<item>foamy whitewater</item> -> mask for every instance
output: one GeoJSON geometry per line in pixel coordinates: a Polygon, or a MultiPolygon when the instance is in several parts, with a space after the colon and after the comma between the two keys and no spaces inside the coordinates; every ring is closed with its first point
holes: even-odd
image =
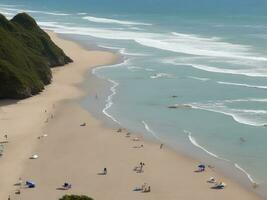
{"type": "Polygon", "coordinates": [[[46,9],[38,1],[28,0],[3,0],[0,5],[0,12],[10,18],[18,12],[28,12],[36,18],[40,26],[81,43],[85,47],[95,46],[99,48],[119,53],[124,57],[121,63],[110,66],[102,66],[93,70],[93,74],[107,81],[108,89],[101,91],[95,96],[85,98],[82,104],[91,104],[93,99],[98,99],[104,103],[99,112],[119,126],[125,127],[132,131],[141,133],[160,142],[170,146],[174,149],[195,157],[202,162],[214,165],[248,187],[258,184],[257,191],[267,196],[267,175],[265,171],[267,166],[267,36],[266,13],[264,9],[267,5],[263,0],[246,0],[247,4],[243,4],[241,0],[232,1],[231,6],[223,0],[220,8],[211,0],[205,0],[205,5],[195,0],[161,1],[156,5],[147,0],[139,0],[126,3],[120,0],[110,2],[105,0],[76,1],[75,6],[70,6],[62,0],[56,1],[48,0],[46,9]],[[168,107],[174,105],[172,109],[168,107]]]}

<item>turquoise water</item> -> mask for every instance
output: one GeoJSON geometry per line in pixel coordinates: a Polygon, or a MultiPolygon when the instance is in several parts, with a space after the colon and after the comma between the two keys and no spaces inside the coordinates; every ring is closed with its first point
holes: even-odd
{"type": "MultiPolygon", "coordinates": [[[[147,135],[161,141],[182,152],[194,156],[203,161],[214,164],[219,168],[248,186],[254,181],[261,186],[256,190],[262,193],[266,187],[267,176],[265,172],[267,164],[267,107],[267,1],[263,0],[223,1],[170,1],[107,1],[77,1],[73,3],[61,1],[24,1],[9,1],[1,1],[0,11],[9,17],[20,11],[25,10],[37,18],[39,24],[43,27],[77,40],[85,45],[96,44],[100,47],[121,53],[124,58],[124,62],[113,66],[103,67],[94,70],[94,74],[110,82],[110,90],[105,98],[105,104],[100,108],[106,117],[134,131],[142,132],[147,135]],[[176,109],[167,108],[175,105],[176,109]]],[[[89,104],[90,96],[83,101],[89,104]]]]}

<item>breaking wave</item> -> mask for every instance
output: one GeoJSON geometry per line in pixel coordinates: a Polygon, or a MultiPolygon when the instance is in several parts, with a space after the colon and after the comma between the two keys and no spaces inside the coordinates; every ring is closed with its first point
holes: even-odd
{"type": "Polygon", "coordinates": [[[193,137],[191,132],[185,130],[183,131],[187,134],[190,141],[193,145],[202,150],[211,156],[221,160],[228,161],[230,160],[227,160],[223,158],[222,158],[215,154],[209,151],[205,148],[199,144],[197,142],[194,137],[193,137]]]}
{"type": "Polygon", "coordinates": [[[249,173],[237,164],[238,163],[233,163],[233,162],[227,159],[222,158],[215,154],[209,151],[205,148],[199,144],[197,143],[196,139],[192,136],[191,132],[184,130],[184,132],[188,134],[188,137],[191,143],[198,148],[202,150],[209,155],[216,158],[220,160],[227,161],[225,162],[231,163],[240,171],[246,175],[249,180],[252,184],[257,184],[256,182],[249,173]]]}
{"type": "Polygon", "coordinates": [[[163,73],[158,73],[149,77],[152,79],[156,79],[161,78],[167,77],[165,78],[170,78],[175,77],[171,74],[163,73]]]}
{"type": "Polygon", "coordinates": [[[243,87],[254,88],[263,89],[267,89],[267,86],[253,85],[247,84],[235,83],[229,82],[217,81],[217,83],[225,85],[241,86],[243,87]]]}
{"type": "Polygon", "coordinates": [[[142,121],[142,123],[147,131],[154,137],[159,140],[161,139],[155,134],[155,133],[149,126],[145,121],[142,121]]]}
{"type": "Polygon", "coordinates": [[[211,79],[207,78],[197,77],[192,76],[188,76],[188,78],[189,78],[202,81],[207,81],[211,79]]]}
{"type": "Polygon", "coordinates": [[[113,116],[109,113],[108,114],[108,109],[110,109],[110,108],[113,104],[113,103],[112,99],[115,94],[116,96],[116,87],[120,84],[112,80],[108,79],[109,82],[113,84],[111,88],[110,89],[111,93],[107,98],[106,100],[106,104],[103,110],[102,111],[104,114],[118,124],[120,124],[120,122],[113,116]]]}
{"type": "MultiPolygon", "coordinates": [[[[40,22],[45,27],[55,31],[55,32],[69,34],[86,35],[98,38],[117,40],[130,40],[134,41],[143,46],[152,47],[157,49],[191,55],[212,57],[219,58],[227,58],[243,60],[258,61],[267,61],[267,58],[256,54],[251,51],[251,47],[243,45],[235,44],[224,42],[219,39],[209,38],[204,38],[199,36],[193,35],[188,34],[158,33],[143,31],[119,30],[115,30],[107,28],[78,27],[65,26],[61,24],[54,23],[40,22]]],[[[241,74],[253,76],[260,76],[267,77],[267,71],[262,68],[259,68],[254,75],[250,69],[246,70],[241,70],[223,69],[202,65],[188,64],[187,64],[199,69],[207,71],[217,72],[224,73],[241,74]]],[[[172,63],[175,64],[180,64],[178,63],[172,63]]]]}
{"type": "Polygon", "coordinates": [[[267,112],[266,110],[262,110],[242,109],[236,109],[227,107],[224,103],[230,103],[236,101],[234,100],[227,100],[223,102],[215,102],[203,104],[201,103],[192,103],[191,105],[193,109],[196,109],[208,111],[223,114],[231,117],[238,123],[252,126],[256,126],[260,127],[262,126],[266,126],[267,122],[267,112]]]}
{"type": "Polygon", "coordinates": [[[151,24],[138,22],[128,21],[119,20],[107,18],[102,18],[90,16],[86,16],[82,18],[84,19],[92,22],[99,23],[115,24],[126,25],[153,25],[151,24]]]}

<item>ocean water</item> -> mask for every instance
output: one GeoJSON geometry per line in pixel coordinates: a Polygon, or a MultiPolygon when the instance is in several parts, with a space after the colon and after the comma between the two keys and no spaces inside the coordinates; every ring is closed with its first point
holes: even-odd
{"type": "MultiPolygon", "coordinates": [[[[169,0],[163,1],[156,0],[152,1],[146,0],[139,1],[101,0],[56,1],[10,0],[6,1],[0,0],[0,12],[10,18],[16,13],[25,11],[34,16],[42,27],[54,31],[88,46],[95,45],[101,48],[120,53],[123,57],[123,61],[119,64],[97,68],[92,73],[98,77],[106,80],[109,84],[106,92],[97,94],[103,101],[99,108],[105,117],[124,127],[160,141],[179,151],[214,165],[246,186],[252,188],[253,183],[260,184],[256,191],[266,196],[267,178],[267,56],[267,0],[223,0],[219,1],[211,0],[198,1],[194,0],[180,1],[169,0]],[[168,108],[172,106],[177,108],[168,108]]],[[[86,105],[94,101],[95,95],[85,97],[82,103],[86,105]]]]}

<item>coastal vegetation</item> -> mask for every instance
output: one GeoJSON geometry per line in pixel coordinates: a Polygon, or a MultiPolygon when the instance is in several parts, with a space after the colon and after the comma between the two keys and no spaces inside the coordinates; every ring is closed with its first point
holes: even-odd
{"type": "Polygon", "coordinates": [[[93,199],[87,196],[83,195],[79,196],[80,195],[64,195],[63,197],[58,200],[93,200],[93,199]]]}
{"type": "Polygon", "coordinates": [[[53,43],[48,34],[40,28],[32,17],[25,13],[16,14],[13,19],[8,20],[4,15],[0,14],[0,99],[2,98],[23,99],[39,93],[43,90],[45,85],[51,83],[52,78],[51,67],[62,66],[73,61],[69,57],[65,55],[63,51],[53,43]]]}

